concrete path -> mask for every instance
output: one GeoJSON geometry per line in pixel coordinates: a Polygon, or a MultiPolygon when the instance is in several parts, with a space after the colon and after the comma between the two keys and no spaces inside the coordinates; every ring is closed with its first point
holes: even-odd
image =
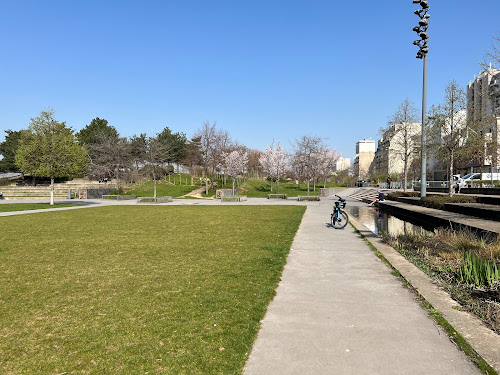
{"type": "MultiPolygon", "coordinates": [[[[294,242],[275,298],[270,305],[244,371],[245,375],[370,374],[479,374],[478,370],[449,340],[446,334],[437,327],[413,298],[412,294],[390,273],[390,269],[379,260],[350,226],[342,230],[336,230],[327,226],[334,199],[322,199],[321,204],[308,207],[294,242]]],[[[358,203],[349,201],[350,206],[358,203]]]]}

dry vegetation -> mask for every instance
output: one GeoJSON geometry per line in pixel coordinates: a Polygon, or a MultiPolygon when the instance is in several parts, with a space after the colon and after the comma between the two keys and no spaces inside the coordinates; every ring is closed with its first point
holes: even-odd
{"type": "Polygon", "coordinates": [[[464,282],[460,276],[460,270],[465,254],[470,251],[482,259],[498,265],[500,261],[500,239],[478,239],[474,233],[465,231],[437,230],[434,234],[410,234],[393,237],[387,235],[384,239],[414,264],[436,280],[436,282],[449,292],[453,298],[459,302],[463,308],[476,314],[496,332],[500,334],[500,283],[498,280],[493,286],[475,285],[464,282]]]}

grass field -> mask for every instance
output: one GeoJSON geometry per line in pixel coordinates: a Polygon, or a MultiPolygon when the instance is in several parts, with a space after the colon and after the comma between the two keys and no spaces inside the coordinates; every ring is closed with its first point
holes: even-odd
{"type": "Polygon", "coordinates": [[[81,204],[56,204],[52,206],[48,203],[10,203],[2,202],[0,205],[0,212],[10,212],[15,211],[34,210],[41,209],[56,208],[76,206],[80,206],[81,204]]]}
{"type": "MultiPolygon", "coordinates": [[[[277,187],[275,181],[273,184],[273,191],[270,190],[270,182],[266,180],[254,179],[249,179],[240,187],[239,194],[248,196],[249,197],[267,197],[269,193],[277,193],[277,187]]],[[[296,197],[299,195],[307,195],[307,186],[304,182],[298,186],[294,183],[288,183],[280,182],[280,194],[286,194],[290,197],[296,197]]],[[[313,190],[313,184],[310,182],[310,195],[319,195],[319,189],[323,187],[323,183],[316,184],[316,191],[313,190]]],[[[327,182],[326,187],[339,187],[339,185],[327,182]]]]}
{"type": "Polygon", "coordinates": [[[305,208],[297,206],[159,206],[155,207],[113,206],[70,211],[51,212],[2,218],[2,230],[0,234],[0,367],[2,374],[236,374],[241,372],[268,304],[273,297],[292,241],[305,208]]]}
{"type": "MultiPolygon", "coordinates": [[[[175,198],[179,197],[188,193],[195,189],[199,188],[201,186],[181,185],[173,185],[164,181],[157,181],[157,196],[171,196],[175,198]]],[[[153,181],[148,181],[132,185],[131,189],[127,189],[127,194],[134,194],[139,197],[152,197],[154,188],[153,185],[153,181]]],[[[177,177],[177,183],[179,178],[177,177]]]]}

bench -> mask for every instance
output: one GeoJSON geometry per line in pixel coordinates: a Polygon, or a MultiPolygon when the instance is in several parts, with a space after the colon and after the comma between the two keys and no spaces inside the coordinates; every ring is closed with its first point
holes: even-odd
{"type": "Polygon", "coordinates": [[[317,195],[310,196],[298,195],[298,201],[320,201],[320,197],[317,195]]]}
{"type": "Polygon", "coordinates": [[[102,199],[119,200],[131,200],[136,199],[136,195],[102,195],[102,199]]]}
{"type": "Polygon", "coordinates": [[[221,202],[238,202],[247,201],[247,196],[244,195],[240,196],[224,196],[224,194],[221,198],[221,202]]]}
{"type": "Polygon", "coordinates": [[[268,194],[268,199],[287,199],[287,194],[268,194]]]}
{"type": "Polygon", "coordinates": [[[172,196],[160,196],[156,197],[138,197],[137,199],[137,203],[166,203],[173,202],[173,200],[172,196]]]}

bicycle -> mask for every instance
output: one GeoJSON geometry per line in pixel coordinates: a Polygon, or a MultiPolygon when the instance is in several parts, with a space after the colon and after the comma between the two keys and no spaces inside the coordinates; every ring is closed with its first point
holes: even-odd
{"type": "Polygon", "coordinates": [[[348,215],[345,211],[341,210],[346,207],[345,199],[344,199],[337,195],[334,195],[339,198],[339,200],[335,202],[335,204],[333,212],[331,215],[331,225],[336,229],[341,229],[345,227],[348,223],[349,220],[348,215]]]}

